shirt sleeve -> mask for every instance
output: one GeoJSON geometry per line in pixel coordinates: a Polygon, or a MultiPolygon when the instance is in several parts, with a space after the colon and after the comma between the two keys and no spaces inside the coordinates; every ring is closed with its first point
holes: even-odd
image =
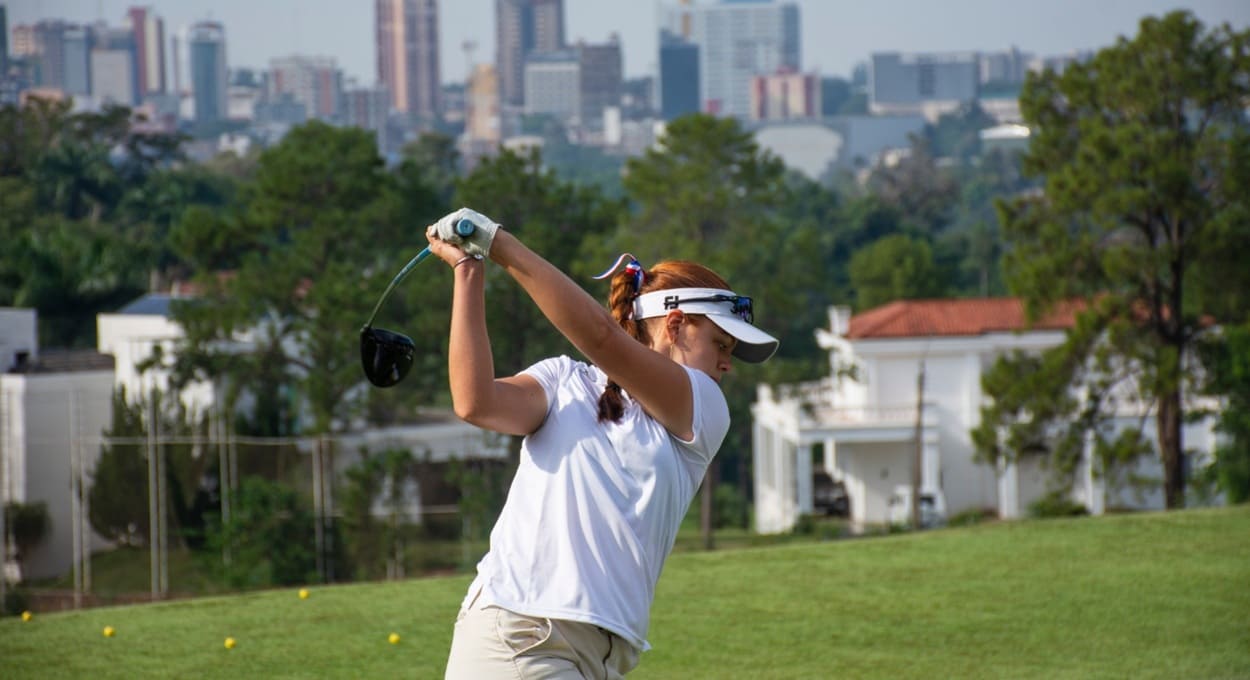
{"type": "Polygon", "coordinates": [[[689,441],[678,440],[684,448],[706,463],[710,462],[719,449],[728,431],[730,418],[727,402],[718,384],[702,371],[685,366],[691,382],[693,402],[693,413],[692,422],[693,438],[689,441]]]}
{"type": "Polygon", "coordinates": [[[526,375],[536,380],[544,391],[547,401],[547,408],[549,412],[555,396],[561,383],[565,380],[572,369],[572,360],[564,355],[541,360],[521,371],[521,375],[526,375]]]}

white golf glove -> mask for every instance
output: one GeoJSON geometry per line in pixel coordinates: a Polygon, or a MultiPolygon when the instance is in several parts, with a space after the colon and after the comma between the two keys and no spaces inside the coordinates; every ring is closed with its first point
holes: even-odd
{"type": "Polygon", "coordinates": [[[445,216],[429,228],[441,240],[459,246],[469,255],[477,255],[484,258],[489,256],[491,244],[500,225],[484,215],[468,208],[461,208],[445,216]],[[467,220],[475,227],[468,236],[462,235],[463,227],[458,228],[463,220],[467,220]]]}

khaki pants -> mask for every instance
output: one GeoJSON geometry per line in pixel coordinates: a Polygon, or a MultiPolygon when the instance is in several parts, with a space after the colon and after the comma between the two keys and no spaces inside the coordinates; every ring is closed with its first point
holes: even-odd
{"type": "Polygon", "coordinates": [[[638,651],[619,636],[592,624],[527,616],[491,605],[482,605],[475,601],[458,615],[445,676],[446,680],[483,680],[496,679],[523,680],[545,679],[566,680],[613,680],[621,678],[638,664],[638,651]]]}

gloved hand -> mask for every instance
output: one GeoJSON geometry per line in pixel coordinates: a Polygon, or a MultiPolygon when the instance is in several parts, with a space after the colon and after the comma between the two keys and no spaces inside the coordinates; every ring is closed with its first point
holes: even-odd
{"type": "Polygon", "coordinates": [[[491,245],[499,226],[496,222],[472,209],[462,208],[445,216],[429,228],[439,239],[460,247],[466,254],[488,257],[491,245]],[[470,235],[462,235],[466,230],[464,226],[459,226],[462,220],[467,220],[475,226],[470,235]]]}

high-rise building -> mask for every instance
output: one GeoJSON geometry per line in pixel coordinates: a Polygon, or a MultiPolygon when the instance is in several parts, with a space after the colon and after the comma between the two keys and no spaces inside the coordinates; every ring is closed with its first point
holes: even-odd
{"type": "Polygon", "coordinates": [[[33,57],[37,55],[37,50],[35,46],[35,35],[34,26],[27,24],[18,24],[13,27],[12,32],[12,56],[17,57],[33,57]]]}
{"type": "Polygon", "coordinates": [[[387,136],[388,128],[387,121],[390,108],[390,95],[385,86],[380,85],[368,87],[349,80],[345,86],[343,96],[342,118],[345,124],[374,132],[380,154],[389,153],[391,145],[387,136]]]}
{"type": "Polygon", "coordinates": [[[167,91],[165,57],[165,41],[164,24],[162,19],[150,13],[149,8],[139,7],[131,7],[128,12],[134,44],[137,80],[135,85],[140,100],[152,94],[162,94],[167,91]]]}
{"type": "Polygon", "coordinates": [[[90,72],[91,94],[99,101],[131,106],[139,103],[137,83],[139,70],[137,65],[134,35],[130,28],[110,28],[99,24],[92,31],[92,48],[90,52],[90,72]]]}
{"type": "Polygon", "coordinates": [[[606,108],[621,106],[623,85],[623,65],[621,45],[617,35],[613,34],[607,43],[599,45],[579,43],[576,49],[579,65],[579,110],[581,127],[592,130],[602,130],[604,124],[603,117],[606,108]]]}
{"type": "Polygon", "coordinates": [[[661,28],[675,35],[688,35],[688,40],[699,46],[699,84],[701,109],[710,113],[746,118],[750,112],[751,81],[754,76],[772,74],[784,69],[801,71],[800,54],[799,8],[794,2],[777,3],[770,0],[723,0],[718,4],[693,6],[686,3],[665,9],[661,28]]]}
{"type": "Polygon", "coordinates": [[[962,103],[978,99],[981,67],[979,55],[974,52],[936,53],[890,53],[874,53],[871,58],[869,80],[869,109],[872,114],[883,115],[922,114],[931,119],[958,108],[962,103]]]}
{"type": "Polygon", "coordinates": [[[190,82],[193,95],[193,114],[196,122],[202,124],[226,120],[228,113],[227,68],[225,32],[223,25],[217,22],[200,22],[191,26],[187,38],[189,48],[190,82]]]}
{"type": "Polygon", "coordinates": [[[8,57],[9,53],[8,36],[7,11],[5,6],[0,3],[0,79],[4,78],[8,72],[8,57]]]}
{"type": "Polygon", "coordinates": [[[680,116],[700,112],[699,61],[699,47],[688,38],[662,29],[660,35],[659,84],[660,112],[663,119],[669,121],[680,116]]]}
{"type": "Polygon", "coordinates": [[[92,90],[90,67],[90,58],[92,50],[92,33],[87,27],[72,25],[64,28],[61,34],[61,47],[62,51],[61,62],[62,74],[60,87],[66,93],[72,95],[89,95],[92,90]]]}
{"type": "Polygon", "coordinates": [[[524,87],[526,59],[532,54],[559,50],[565,47],[564,13],[563,0],[496,0],[496,70],[499,79],[501,100],[504,105],[518,107],[524,105],[526,100],[524,87]]]}
{"type": "Polygon", "coordinates": [[[342,74],[332,57],[320,57],[293,56],[271,60],[266,96],[275,101],[285,93],[304,106],[307,118],[329,121],[339,119],[342,94],[342,74]]]}
{"type": "Polygon", "coordinates": [[[580,70],[577,52],[572,49],[540,52],[529,55],[526,61],[524,73],[524,87],[525,95],[524,110],[526,114],[544,114],[553,116],[565,123],[576,123],[580,113],[580,70]]]}
{"type": "MultiPolygon", "coordinates": [[[[44,20],[32,25],[18,25],[13,29],[14,47],[14,55],[27,57],[32,65],[31,74],[34,86],[48,88],[63,89],[65,77],[65,56],[64,33],[71,25],[59,20],[44,20]]],[[[83,55],[84,63],[87,56],[83,55]]]]}
{"type": "Polygon", "coordinates": [[[465,135],[470,141],[498,144],[501,139],[501,126],[498,78],[494,67],[489,64],[476,64],[466,90],[466,114],[465,135]]]}
{"type": "Polygon", "coordinates": [[[821,82],[819,76],[812,74],[801,74],[788,71],[783,71],[775,74],[754,77],[752,81],[750,119],[754,121],[806,119],[821,117],[821,82]]]}
{"type": "Polygon", "coordinates": [[[440,90],[438,12],[437,0],[375,0],[375,27],[378,79],[390,92],[392,107],[396,110],[429,119],[438,117],[440,110],[440,90]]]}

